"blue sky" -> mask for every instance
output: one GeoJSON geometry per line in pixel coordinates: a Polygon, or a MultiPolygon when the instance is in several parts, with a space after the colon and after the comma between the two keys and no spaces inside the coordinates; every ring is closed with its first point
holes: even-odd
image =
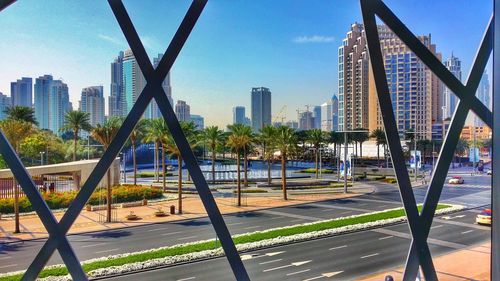
{"type": "MultiPolygon", "coordinates": [[[[191,113],[204,115],[206,124],[224,125],[232,121],[232,106],[245,105],[249,116],[250,87],[266,86],[273,92],[273,115],[287,104],[287,119],[296,119],[296,109],[307,104],[319,105],[337,91],[337,50],[351,23],[361,20],[359,2],[355,0],[209,0],[198,23],[172,69],[173,98],[186,100],[191,106],[191,113]]],[[[127,48],[126,42],[106,1],[20,0],[0,13],[0,92],[10,95],[10,82],[24,76],[35,77],[50,73],[56,78],[62,78],[69,86],[71,99],[76,109],[82,87],[103,84],[106,98],[109,93],[110,63],[119,51],[127,48]]],[[[432,34],[432,39],[445,58],[453,52],[463,61],[463,77],[466,78],[479,43],[492,11],[492,0],[446,0],[434,1],[422,0],[385,0],[386,3],[415,34],[432,34]]],[[[124,3],[151,57],[164,51],[190,3],[186,0],[173,0],[169,1],[149,0],[141,1],[125,0],[124,3]]]]}

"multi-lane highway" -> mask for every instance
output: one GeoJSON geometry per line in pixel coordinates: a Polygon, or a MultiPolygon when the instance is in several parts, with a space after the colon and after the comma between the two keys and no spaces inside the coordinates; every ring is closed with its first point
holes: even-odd
{"type": "MultiPolygon", "coordinates": [[[[374,272],[387,267],[401,265],[404,261],[409,243],[406,224],[396,226],[284,246],[256,252],[244,257],[246,266],[252,276],[257,280],[274,280],[281,278],[302,280],[336,273],[335,276],[347,279],[374,272]],[[277,254],[269,253],[284,252],[277,254]]],[[[215,234],[207,217],[198,219],[75,235],[70,235],[69,239],[80,260],[171,245],[193,241],[214,238],[215,234]]],[[[398,191],[394,186],[379,185],[374,193],[350,199],[332,200],[287,207],[283,207],[223,216],[232,234],[244,233],[264,229],[356,214],[401,206],[398,191]]],[[[432,240],[431,247],[434,254],[451,251],[484,241],[489,238],[489,229],[472,224],[477,211],[471,210],[447,220],[439,220],[434,223],[431,235],[432,240]]],[[[227,261],[223,258],[142,273],[140,280],[174,280],[186,278],[201,280],[232,280],[227,261]]],[[[441,201],[462,204],[472,207],[490,204],[489,176],[464,176],[466,184],[458,186],[446,186],[441,201]]],[[[45,241],[45,238],[0,246],[0,272],[25,269],[45,241]]],[[[421,202],[425,195],[425,188],[419,188],[414,190],[417,201],[421,202]]],[[[51,260],[51,264],[62,262],[57,253],[51,260]]]]}

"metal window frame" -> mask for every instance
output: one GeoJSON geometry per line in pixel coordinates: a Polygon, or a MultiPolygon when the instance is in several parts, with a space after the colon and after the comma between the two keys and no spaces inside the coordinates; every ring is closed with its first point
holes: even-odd
{"type": "MultiPolygon", "coordinates": [[[[156,69],[151,64],[143,45],[121,0],[107,0],[142,71],[147,83],[123,123],[116,136],[59,222],[56,219],[39,192],[30,176],[3,133],[0,130],[0,151],[4,156],[5,160],[27,196],[48,232],[49,237],[23,276],[21,280],[35,280],[54,252],[58,250],[69,272],[74,280],[89,280],[66,237],[67,233],[102,178],[111,165],[151,100],[155,99],[185,162],[194,183],[228,260],[236,280],[250,280],[226,225],[175,114],[162,87],[162,82],[168,73],[194,27],[208,0],[193,0],[187,12],[156,69]]],[[[10,0],[0,1],[0,11],[15,1],[10,0]]]]}
{"type": "MultiPolygon", "coordinates": [[[[490,21],[476,55],[472,69],[465,85],[460,82],[432,53],[396,16],[381,0],[360,0],[367,41],[378,99],[382,114],[383,121],[390,150],[402,201],[408,218],[408,224],[413,238],[407,260],[403,280],[416,280],[420,265],[426,280],[438,280],[427,242],[430,229],[452,158],[468,113],[470,109],[489,126],[493,129],[493,113],[474,96],[490,55],[493,49],[493,16],[490,21]],[[404,160],[402,148],[399,139],[399,134],[389,92],[383,58],[379,39],[376,16],[380,18],[399,38],[450,90],[456,94],[459,100],[438,158],[437,164],[427,191],[421,213],[419,213],[409,177],[404,160]]],[[[498,243],[492,242],[492,264],[491,270],[497,272],[496,279],[492,277],[492,280],[499,280],[498,267],[493,265],[498,263],[498,258],[493,250],[498,248],[498,243]]],[[[494,232],[491,240],[499,235],[494,232]]],[[[499,163],[494,161],[494,167],[498,167],[499,163]]],[[[495,21],[496,26],[500,24],[495,21]]]]}

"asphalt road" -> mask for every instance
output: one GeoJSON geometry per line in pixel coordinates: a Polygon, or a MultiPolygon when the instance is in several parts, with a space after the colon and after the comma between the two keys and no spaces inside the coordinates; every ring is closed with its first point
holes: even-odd
{"type": "MultiPolygon", "coordinates": [[[[84,260],[109,255],[142,250],[200,240],[214,238],[215,233],[207,217],[193,220],[158,224],[68,236],[69,240],[80,260],[84,260]]],[[[242,233],[282,226],[363,213],[401,206],[399,193],[394,186],[378,185],[376,192],[351,199],[331,200],[321,202],[223,216],[232,234],[242,233]]],[[[464,176],[466,184],[458,186],[445,186],[441,201],[464,204],[470,207],[488,204],[490,199],[489,176],[464,176]]],[[[45,238],[17,243],[0,245],[0,272],[26,269],[30,262],[44,243],[45,238]]],[[[379,245],[376,250],[379,256],[384,256],[382,260],[390,258],[400,263],[404,260],[409,242],[407,238],[391,235],[393,238],[387,240],[401,241],[401,249],[391,248],[391,254],[386,255],[384,245],[385,239],[373,244],[379,245]]],[[[467,238],[476,233],[471,232],[463,236],[457,234],[461,232],[453,231],[453,235],[459,236],[450,238],[460,244],[475,243],[483,241],[489,237],[489,230],[480,230],[487,234],[476,237],[467,238]],[[464,238],[468,243],[461,243],[464,238]]],[[[360,233],[329,238],[320,241],[335,243],[351,237],[358,237],[351,241],[353,252],[357,245],[353,240],[360,239],[368,242],[374,239],[370,236],[359,238],[358,235],[380,235],[380,233],[370,231],[365,233],[360,233]]],[[[220,264],[227,272],[222,277],[230,273],[225,259],[217,259],[209,262],[195,263],[201,268],[206,263],[216,267],[220,264]]],[[[315,267],[309,271],[317,273],[327,268],[321,266],[322,260],[307,262],[315,267]]],[[[380,269],[380,265],[391,264],[388,260],[382,262],[378,265],[370,264],[365,270],[359,269],[358,273],[380,269]]],[[[425,195],[425,188],[419,188],[414,190],[418,202],[422,201],[425,195]]],[[[168,275],[172,277],[171,271],[181,274],[189,265],[171,268],[168,275]]],[[[462,218],[464,223],[473,223],[474,211],[462,218]]],[[[51,259],[49,264],[62,262],[57,252],[51,259]]],[[[319,240],[295,245],[298,249],[308,243],[319,243],[317,247],[324,249],[319,240]]],[[[449,231],[448,227],[468,228],[466,225],[454,225],[444,224],[443,229],[449,231]]],[[[406,233],[408,227],[404,224],[396,227],[402,228],[398,232],[406,233]]],[[[450,249],[436,244],[436,251],[445,251],[450,249]]],[[[247,260],[249,271],[253,272],[252,267],[253,259],[247,260]]],[[[212,279],[204,275],[203,280],[223,280],[218,278],[212,279]]],[[[325,259],[325,265],[330,263],[332,259],[329,257],[325,259]]],[[[287,251],[293,252],[295,248],[292,244],[287,251]]],[[[372,262],[369,256],[362,260],[372,262]]],[[[348,270],[342,268],[343,274],[348,274],[348,270]]],[[[256,268],[260,267],[259,262],[255,264],[256,268]]],[[[287,260],[294,257],[287,255],[287,260]]],[[[198,280],[202,277],[200,270],[198,280]]],[[[360,247],[361,251],[367,247],[360,247]]],[[[268,252],[275,252],[274,248],[268,252]]],[[[158,273],[151,272],[152,276],[158,273]]],[[[274,272],[279,270],[265,271],[274,272]]],[[[382,258],[378,256],[377,261],[382,258]]],[[[213,272],[208,274],[217,274],[213,272]]]]}

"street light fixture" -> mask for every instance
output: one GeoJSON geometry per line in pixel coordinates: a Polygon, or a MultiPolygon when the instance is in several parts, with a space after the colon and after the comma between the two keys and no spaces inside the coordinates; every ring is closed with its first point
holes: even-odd
{"type": "Polygon", "coordinates": [[[414,143],[414,159],[415,163],[414,170],[414,179],[416,183],[417,181],[418,174],[417,157],[417,134],[424,134],[428,132],[422,131],[406,131],[405,134],[412,134],[414,135],[413,139],[414,143]]]}
{"type": "Polygon", "coordinates": [[[46,152],[42,151],[38,153],[40,153],[40,165],[43,166],[43,156],[45,153],[46,152]]]}

